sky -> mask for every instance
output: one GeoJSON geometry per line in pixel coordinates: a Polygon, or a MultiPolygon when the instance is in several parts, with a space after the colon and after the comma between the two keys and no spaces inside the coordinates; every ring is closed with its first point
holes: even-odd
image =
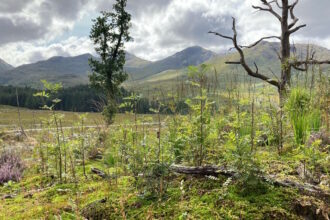
{"type": "MultiPolygon", "coordinates": [[[[279,23],[273,16],[266,12],[258,12],[250,6],[254,5],[261,5],[260,0],[128,0],[127,10],[132,14],[132,27],[130,31],[134,40],[126,44],[126,50],[142,58],[153,61],[164,58],[188,47],[197,45],[218,53],[228,50],[231,46],[230,41],[208,34],[210,30],[220,32],[231,36],[231,16],[237,19],[238,38],[241,45],[251,43],[262,37],[281,33],[279,23]]],[[[47,59],[54,56],[74,56],[86,53],[95,54],[92,43],[89,39],[89,34],[93,19],[97,17],[102,10],[110,11],[115,0],[0,0],[0,58],[14,66],[31,63],[47,59]]],[[[306,43],[317,44],[330,49],[330,0],[301,0],[296,8],[296,14],[300,19],[299,24],[307,24],[306,28],[296,33],[292,39],[293,43],[306,43]]]]}

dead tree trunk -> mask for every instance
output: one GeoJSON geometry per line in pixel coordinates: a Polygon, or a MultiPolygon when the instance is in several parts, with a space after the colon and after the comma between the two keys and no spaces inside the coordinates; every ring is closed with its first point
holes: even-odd
{"type": "Polygon", "coordinates": [[[17,110],[19,122],[20,130],[22,135],[27,136],[25,132],[23,127],[21,118],[20,109],[19,99],[17,87],[16,90],[16,96],[17,106],[17,110]]]}
{"type": "Polygon", "coordinates": [[[281,119],[280,122],[280,138],[279,149],[281,149],[283,145],[283,128],[282,124],[283,106],[286,93],[286,87],[290,86],[291,74],[292,68],[302,71],[306,70],[308,64],[330,64],[330,60],[320,61],[308,58],[301,61],[295,59],[291,59],[291,52],[290,39],[291,35],[307,25],[297,25],[299,19],[294,15],[294,10],[299,1],[297,0],[290,4],[288,0],[260,0],[263,6],[251,6],[255,9],[268,12],[274,16],[279,22],[281,26],[281,35],[264,37],[248,46],[243,46],[238,43],[237,38],[236,22],[234,17],[232,25],[233,36],[228,36],[215,32],[211,31],[208,33],[214,34],[222,38],[231,40],[240,57],[240,61],[227,61],[226,64],[230,64],[241,65],[247,73],[249,75],[264,81],[274,86],[278,89],[279,96],[280,114],[281,119]],[[281,62],[281,69],[280,78],[275,79],[269,78],[266,74],[260,73],[257,64],[254,63],[255,70],[252,69],[249,64],[247,64],[244,53],[244,48],[252,48],[256,46],[261,42],[269,39],[276,39],[280,41],[281,47],[280,53],[277,54],[281,62]],[[278,10],[274,10],[273,6],[277,7],[281,12],[281,14],[277,12],[278,10]],[[303,64],[306,67],[302,68],[303,64]]]}
{"type": "Polygon", "coordinates": [[[215,176],[220,175],[228,176],[230,177],[235,175],[236,174],[235,171],[222,167],[212,165],[204,166],[191,167],[178,165],[171,165],[170,168],[171,171],[177,173],[195,175],[211,175],[215,176]]]}
{"type": "MultiPolygon", "coordinates": [[[[330,192],[322,190],[320,187],[306,183],[301,183],[287,179],[284,180],[276,178],[276,176],[269,176],[263,175],[258,177],[261,179],[276,186],[285,187],[290,187],[298,189],[301,192],[309,195],[316,196],[320,197],[328,201],[330,197],[330,192]]],[[[215,176],[221,175],[229,177],[236,177],[240,175],[233,170],[229,169],[225,167],[221,167],[212,165],[206,166],[192,167],[177,165],[171,165],[169,169],[173,172],[181,174],[193,175],[208,176],[208,175],[215,176]]]]}

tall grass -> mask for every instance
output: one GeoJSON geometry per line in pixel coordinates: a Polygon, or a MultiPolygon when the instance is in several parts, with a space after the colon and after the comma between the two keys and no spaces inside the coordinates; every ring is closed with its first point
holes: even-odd
{"type": "Polygon", "coordinates": [[[309,121],[310,131],[312,131],[316,132],[320,131],[321,125],[321,113],[320,109],[317,108],[315,109],[310,113],[309,117],[309,121]]]}
{"type": "Polygon", "coordinates": [[[306,141],[308,134],[310,125],[309,120],[310,122],[310,101],[311,101],[309,93],[305,89],[297,87],[299,88],[293,88],[289,96],[286,104],[286,108],[289,114],[290,120],[293,126],[295,140],[296,144],[301,145],[303,145],[306,141]]]}

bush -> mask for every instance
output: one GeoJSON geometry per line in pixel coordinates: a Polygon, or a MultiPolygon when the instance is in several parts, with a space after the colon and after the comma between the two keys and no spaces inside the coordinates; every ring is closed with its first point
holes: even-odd
{"type": "Polygon", "coordinates": [[[6,183],[7,182],[11,180],[16,182],[20,180],[21,179],[24,168],[23,162],[19,156],[12,152],[6,151],[8,152],[3,152],[1,156],[0,157],[0,184],[6,183]]]}

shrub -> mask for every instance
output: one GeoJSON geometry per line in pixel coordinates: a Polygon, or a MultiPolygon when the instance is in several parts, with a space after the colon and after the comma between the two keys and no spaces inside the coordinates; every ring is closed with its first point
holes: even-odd
{"type": "Polygon", "coordinates": [[[6,183],[7,182],[11,180],[16,182],[20,180],[21,179],[24,168],[23,162],[19,156],[12,152],[6,151],[5,153],[4,151],[0,157],[0,184],[6,183]]]}

